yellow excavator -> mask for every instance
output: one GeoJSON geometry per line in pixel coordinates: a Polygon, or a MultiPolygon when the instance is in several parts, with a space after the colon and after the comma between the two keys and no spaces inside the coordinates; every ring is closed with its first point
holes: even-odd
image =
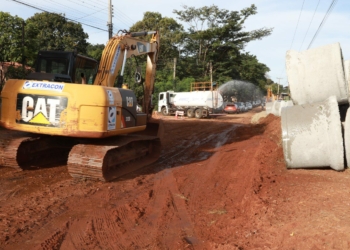
{"type": "Polygon", "coordinates": [[[92,59],[73,52],[42,51],[38,53],[37,65],[35,71],[24,80],[13,79],[7,81],[1,93],[0,146],[0,165],[23,169],[30,169],[66,163],[71,176],[79,178],[89,178],[109,181],[130,172],[156,161],[159,157],[160,151],[159,124],[152,120],[152,94],[154,90],[156,63],[159,51],[159,34],[156,30],[146,32],[125,32],[110,39],[104,49],[100,63],[92,59]],[[122,88],[124,70],[127,58],[146,55],[147,59],[145,79],[143,83],[140,70],[136,73],[137,81],[143,85],[144,91],[141,110],[138,105],[135,93],[129,89],[122,88]],[[150,42],[141,41],[139,37],[151,35],[150,42]]]}

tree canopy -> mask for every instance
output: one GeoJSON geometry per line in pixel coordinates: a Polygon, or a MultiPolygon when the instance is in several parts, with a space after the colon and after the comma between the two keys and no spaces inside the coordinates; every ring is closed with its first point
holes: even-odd
{"type": "Polygon", "coordinates": [[[101,57],[102,57],[102,53],[105,47],[105,45],[103,44],[99,44],[91,45],[93,44],[88,44],[86,53],[89,57],[93,58],[98,61],[100,61],[101,57]]]}
{"type": "MultiPolygon", "coordinates": [[[[214,5],[209,7],[205,6],[197,9],[193,7],[189,7],[185,5],[183,10],[173,10],[177,15],[179,20],[186,22],[189,26],[188,30],[184,35],[184,51],[186,51],[184,60],[186,65],[191,65],[191,67],[187,67],[188,73],[201,80],[208,80],[211,70],[215,79],[222,80],[229,78],[233,79],[252,80],[257,83],[258,79],[250,77],[246,78],[247,73],[243,72],[241,66],[247,59],[248,55],[244,54],[244,49],[247,43],[262,38],[271,34],[272,29],[262,28],[257,30],[249,31],[244,30],[244,23],[248,17],[257,13],[257,7],[253,5],[240,11],[231,11],[220,9],[214,5]]],[[[260,65],[259,68],[264,67],[266,71],[270,70],[265,65],[260,65]]],[[[258,60],[250,60],[250,63],[254,62],[259,64],[258,60]]]]}
{"type": "Polygon", "coordinates": [[[31,17],[26,20],[26,37],[32,41],[26,45],[30,46],[32,50],[36,52],[40,50],[54,50],[71,51],[76,48],[78,52],[86,54],[88,44],[86,40],[88,38],[88,34],[84,32],[81,24],[76,23],[69,21],[62,15],[43,12],[45,13],[38,13],[31,17]]]}
{"type": "Polygon", "coordinates": [[[22,38],[22,29],[24,25],[24,20],[17,16],[12,16],[8,13],[0,12],[0,62],[10,61],[17,62],[21,62],[22,59],[23,49],[24,48],[22,38]]]}
{"type": "MultiPolygon", "coordinates": [[[[184,5],[182,10],[174,10],[175,18],[163,17],[160,13],[148,11],[144,13],[143,19],[137,22],[131,27],[129,31],[159,30],[160,34],[160,53],[158,57],[155,91],[163,91],[171,89],[178,91],[188,91],[192,81],[208,81],[212,79],[219,84],[232,80],[240,80],[250,82],[262,89],[274,83],[266,76],[269,69],[265,64],[259,62],[257,57],[245,51],[246,45],[252,41],[262,39],[271,34],[273,28],[263,28],[247,31],[244,25],[246,20],[251,16],[257,14],[257,9],[254,4],[239,11],[224,10],[215,5],[197,8],[184,5]]],[[[0,61],[13,61],[20,62],[26,57],[28,65],[33,66],[35,56],[39,50],[64,50],[68,51],[77,48],[78,52],[100,60],[104,45],[100,44],[93,45],[86,42],[88,36],[84,31],[81,25],[67,20],[64,15],[49,13],[39,13],[25,20],[0,11],[0,61]]],[[[146,60],[139,59],[128,62],[125,72],[125,79],[130,86],[134,81],[134,70],[138,63],[137,60],[143,64],[146,60]]]]}
{"type": "Polygon", "coordinates": [[[81,53],[86,54],[88,44],[86,40],[89,36],[84,31],[81,25],[67,20],[63,15],[48,13],[38,13],[24,21],[23,19],[16,16],[12,16],[8,13],[4,12],[0,12],[0,61],[6,61],[21,62],[24,56],[27,60],[27,62],[30,66],[34,61],[36,55],[39,50],[63,50],[67,51],[76,48],[81,53]]]}

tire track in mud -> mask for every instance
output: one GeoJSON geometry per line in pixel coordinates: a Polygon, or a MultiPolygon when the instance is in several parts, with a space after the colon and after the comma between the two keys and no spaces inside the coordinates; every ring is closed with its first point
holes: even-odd
{"type": "MultiPolygon", "coordinates": [[[[80,249],[87,240],[86,233],[81,230],[84,223],[90,223],[94,229],[90,228],[90,241],[97,243],[100,248],[105,249],[154,249],[157,245],[157,239],[162,222],[162,219],[169,209],[168,207],[169,201],[169,191],[166,187],[167,183],[162,173],[156,177],[153,189],[149,191],[147,202],[142,200],[143,194],[137,194],[137,190],[133,199],[129,201],[124,200],[114,203],[114,209],[104,210],[94,212],[90,221],[84,221],[76,224],[74,231],[80,233],[72,240],[75,249],[80,249]],[[135,211],[136,208],[142,212],[137,215],[135,211]]],[[[100,197],[103,200],[108,197],[100,197]]],[[[73,223],[72,228],[75,227],[73,223]]],[[[68,243],[66,246],[69,247],[68,243]]]]}
{"type": "Polygon", "coordinates": [[[241,126],[237,124],[231,125],[233,124],[227,125],[225,124],[223,127],[224,130],[217,133],[214,131],[210,131],[210,127],[206,130],[199,133],[192,134],[188,140],[184,140],[177,144],[176,143],[176,147],[172,148],[165,153],[162,154],[160,158],[157,162],[157,164],[162,164],[167,163],[168,165],[176,163],[184,163],[191,159],[191,161],[198,160],[205,160],[202,158],[194,159],[188,157],[188,152],[194,150],[200,145],[202,145],[218,140],[219,136],[219,141],[213,145],[216,149],[226,142],[225,140],[225,136],[232,132],[236,129],[241,126]],[[220,141],[224,141],[221,143],[220,145],[220,141]]]}
{"type": "MultiPolygon", "coordinates": [[[[72,222],[65,241],[62,245],[62,249],[84,249],[89,246],[104,249],[172,249],[177,246],[192,245],[192,249],[201,249],[200,245],[201,241],[195,234],[191,220],[187,210],[184,198],[181,196],[171,169],[167,169],[154,176],[154,186],[150,191],[148,188],[148,200],[143,200],[145,193],[137,195],[138,191],[135,191],[135,198],[128,202],[122,200],[113,204],[114,209],[107,208],[93,211],[90,218],[72,222]],[[135,208],[139,209],[140,213],[136,215],[135,208]]],[[[105,194],[105,197],[101,197],[101,201],[110,196],[105,194]]]]}
{"type": "Polygon", "coordinates": [[[167,180],[167,186],[169,189],[172,199],[172,204],[175,210],[179,216],[179,227],[184,234],[181,239],[190,245],[192,245],[196,249],[201,249],[202,243],[203,242],[195,233],[194,227],[189,214],[187,210],[186,203],[187,198],[183,196],[180,192],[178,187],[174,176],[171,169],[168,169],[164,171],[166,175],[165,177],[167,180]]]}
{"type": "MultiPolygon", "coordinates": [[[[130,241],[129,234],[129,230],[131,230],[134,224],[132,220],[134,216],[130,210],[129,205],[125,198],[118,200],[114,198],[113,190],[104,190],[97,188],[95,192],[90,197],[79,203],[81,207],[76,207],[74,212],[71,211],[69,219],[70,227],[62,243],[62,249],[129,249],[127,244],[124,243],[130,241]]],[[[57,221],[52,221],[51,224],[57,224],[57,221]]],[[[71,201],[70,206],[74,205],[74,201],[71,201]]],[[[60,220],[60,218],[55,219],[60,220]]]]}
{"type": "MultiPolygon", "coordinates": [[[[80,203],[80,207],[76,207],[74,211],[71,210],[69,213],[65,213],[52,219],[37,232],[34,238],[25,244],[29,247],[26,249],[112,249],[126,249],[123,245],[118,244],[118,241],[112,241],[117,237],[122,235],[121,231],[116,222],[112,220],[113,216],[110,212],[102,208],[97,204],[96,204],[89,201],[85,203],[80,203]],[[66,225],[57,230],[57,225],[61,224],[66,225]],[[84,208],[83,212],[80,211],[84,208]]],[[[91,197],[92,200],[99,200],[91,197]]]]}
{"type": "MultiPolygon", "coordinates": [[[[193,230],[183,202],[176,194],[179,193],[173,176],[171,170],[161,172],[154,176],[154,184],[152,189],[142,190],[142,195],[138,189],[128,195],[134,196],[132,199],[124,198],[117,200],[111,190],[100,194],[97,191],[91,198],[95,203],[88,203],[84,204],[84,208],[88,215],[83,216],[71,216],[78,218],[69,220],[69,229],[66,230],[65,237],[57,237],[58,234],[56,230],[52,230],[53,225],[57,225],[63,218],[55,218],[46,228],[52,228],[40,233],[39,238],[43,239],[39,245],[44,248],[52,249],[49,247],[53,245],[61,245],[61,249],[171,249],[175,245],[181,244],[187,236],[187,241],[193,238],[193,230]],[[184,232],[183,238],[175,237],[183,233],[184,232]],[[103,208],[106,203],[109,203],[107,208],[103,208]],[[141,211],[137,214],[134,209],[141,211]],[[181,224],[177,225],[180,217],[181,224]],[[54,242],[55,239],[63,242],[54,242]],[[144,199],[147,194],[147,200],[144,199]]],[[[77,214],[79,210],[77,207],[77,214]]]]}
{"type": "MultiPolygon", "coordinates": [[[[171,237],[164,241],[165,236],[169,230],[168,226],[169,226],[168,222],[172,220],[174,216],[178,216],[176,210],[173,206],[174,202],[168,187],[169,183],[169,172],[160,172],[155,176],[153,188],[148,192],[148,200],[145,202],[140,199],[136,199],[130,203],[121,206],[116,209],[114,213],[118,218],[120,227],[125,233],[123,236],[123,247],[119,249],[170,249],[175,245],[174,240],[177,237],[171,237]],[[130,205],[135,203],[142,212],[137,218],[130,209],[130,205]],[[129,219],[133,217],[133,221],[129,219]]],[[[172,224],[170,232],[176,232],[180,230],[174,230],[174,222],[172,224]]],[[[177,240],[181,242],[181,238],[177,240]]]]}
{"type": "Polygon", "coordinates": [[[62,249],[125,249],[123,245],[119,244],[117,238],[122,236],[120,229],[115,221],[111,220],[112,216],[108,211],[102,210],[103,211],[98,210],[91,213],[91,217],[86,217],[82,219],[76,220],[73,221],[69,231],[65,240],[62,244],[62,249]]]}

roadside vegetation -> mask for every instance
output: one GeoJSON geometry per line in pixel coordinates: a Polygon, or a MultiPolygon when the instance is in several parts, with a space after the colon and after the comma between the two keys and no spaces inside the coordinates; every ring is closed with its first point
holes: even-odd
{"type": "MultiPolygon", "coordinates": [[[[249,82],[263,90],[270,86],[277,90],[277,85],[268,76],[269,68],[258,60],[256,56],[251,54],[244,49],[249,42],[262,39],[271,34],[274,28],[263,28],[247,31],[243,25],[250,16],[258,14],[256,6],[252,5],[239,11],[219,9],[216,5],[198,8],[183,6],[181,10],[172,10],[177,19],[162,16],[159,12],[145,12],[143,19],[134,24],[128,31],[158,30],[161,36],[154,97],[157,98],[157,93],[168,90],[181,91],[189,91],[192,82],[203,82],[212,80],[219,86],[231,80],[240,80],[249,82]]],[[[39,50],[58,50],[71,51],[75,49],[81,54],[89,56],[99,60],[105,44],[91,44],[87,42],[88,36],[81,25],[67,20],[64,15],[49,13],[38,13],[26,20],[16,16],[12,16],[8,13],[0,12],[0,65],[5,62],[16,62],[26,66],[34,67],[36,55],[39,50]]],[[[142,91],[142,87],[136,85],[134,78],[135,68],[140,65],[142,70],[146,61],[139,57],[127,62],[124,79],[126,84],[131,88],[135,89],[136,94],[142,91]]],[[[14,66],[1,79],[1,85],[8,78],[24,78],[29,70],[24,71],[14,66]]]]}

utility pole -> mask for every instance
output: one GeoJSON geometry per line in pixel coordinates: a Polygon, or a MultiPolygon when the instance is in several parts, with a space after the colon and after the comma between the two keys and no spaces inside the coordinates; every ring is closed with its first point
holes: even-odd
{"type": "Polygon", "coordinates": [[[278,85],[278,89],[277,96],[279,96],[279,92],[280,80],[284,78],[277,78],[279,81],[278,85]]]}
{"type": "Polygon", "coordinates": [[[112,21],[113,13],[113,9],[112,0],[108,0],[109,2],[109,16],[107,24],[108,27],[109,39],[111,39],[113,35],[113,26],[112,21]]]}
{"type": "Polygon", "coordinates": [[[22,21],[22,64],[23,72],[25,72],[25,64],[26,60],[25,55],[25,23],[26,22],[22,21]]]}
{"type": "Polygon", "coordinates": [[[174,58],[173,74],[173,82],[174,92],[176,88],[176,79],[175,81],[176,77],[176,68],[177,58],[174,58]]]}
{"type": "Polygon", "coordinates": [[[210,65],[210,75],[211,87],[211,91],[213,91],[213,86],[212,73],[212,63],[211,61],[209,67],[210,65]]]}

